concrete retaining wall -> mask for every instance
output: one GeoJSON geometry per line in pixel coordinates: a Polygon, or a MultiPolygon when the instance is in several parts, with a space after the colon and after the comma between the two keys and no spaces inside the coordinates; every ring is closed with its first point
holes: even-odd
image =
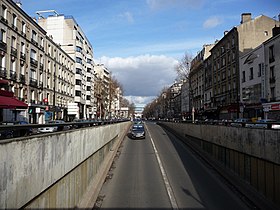
{"type": "Polygon", "coordinates": [[[173,129],[179,134],[183,136],[187,135],[219,145],[262,159],[273,162],[273,163],[280,164],[280,130],[255,129],[251,128],[233,127],[224,126],[206,125],[201,125],[197,124],[164,122],[163,124],[173,129]]]}
{"type": "Polygon", "coordinates": [[[62,132],[37,136],[32,136],[28,138],[20,138],[0,143],[0,209],[10,208],[9,209],[22,207],[35,198],[44,193],[47,189],[51,189],[46,196],[42,198],[37,207],[66,208],[74,207],[79,201],[87,187],[84,183],[89,183],[91,178],[98,169],[107,152],[110,150],[111,142],[127,130],[131,122],[123,122],[125,123],[112,124],[104,126],[84,128],[77,130],[71,130],[67,132],[62,132]],[[54,186],[56,182],[63,183],[55,187],[54,186]],[[72,174],[72,176],[66,176],[68,174],[72,174]],[[61,191],[61,195],[56,194],[61,191]]]}

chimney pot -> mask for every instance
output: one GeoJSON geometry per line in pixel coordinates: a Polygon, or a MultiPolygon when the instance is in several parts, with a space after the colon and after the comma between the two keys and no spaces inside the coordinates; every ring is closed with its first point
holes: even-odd
{"type": "Polygon", "coordinates": [[[251,13],[242,13],[241,16],[241,24],[242,24],[251,20],[251,13]]]}

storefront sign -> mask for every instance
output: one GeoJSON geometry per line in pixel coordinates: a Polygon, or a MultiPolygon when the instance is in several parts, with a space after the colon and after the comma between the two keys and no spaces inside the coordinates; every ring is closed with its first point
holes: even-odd
{"type": "Polygon", "coordinates": [[[271,110],[280,110],[280,104],[272,104],[271,106],[271,110]]]}

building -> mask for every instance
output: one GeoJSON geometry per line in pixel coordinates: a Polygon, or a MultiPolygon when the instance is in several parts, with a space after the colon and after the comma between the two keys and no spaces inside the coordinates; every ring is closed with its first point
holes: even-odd
{"type": "Polygon", "coordinates": [[[91,44],[82,30],[75,20],[72,16],[66,16],[58,14],[55,10],[49,10],[47,11],[38,11],[37,13],[39,17],[38,20],[38,24],[47,31],[48,36],[52,37],[52,40],[60,46],[75,62],[74,70],[75,76],[75,87],[74,102],[78,104],[80,113],[79,114],[79,118],[94,118],[94,109],[95,105],[94,94],[94,70],[93,49],[91,44]],[[46,17],[45,18],[44,14],[51,14],[46,17]]]}
{"type": "Polygon", "coordinates": [[[214,45],[212,44],[208,44],[210,45],[204,45],[203,48],[191,62],[190,72],[189,76],[190,88],[190,92],[191,104],[190,108],[195,110],[196,115],[202,115],[204,111],[204,95],[205,89],[204,91],[205,85],[205,68],[204,64],[206,59],[210,56],[210,51],[214,45]]]}
{"type": "Polygon", "coordinates": [[[181,88],[181,116],[183,120],[184,118],[184,120],[188,118],[190,118],[191,113],[190,112],[191,108],[190,107],[190,103],[189,86],[189,80],[186,80],[185,82],[184,80],[181,88]]]}
{"type": "Polygon", "coordinates": [[[262,43],[272,37],[272,28],[277,24],[275,20],[266,16],[262,15],[252,19],[250,13],[245,13],[241,15],[241,24],[233,28],[229,31],[225,31],[223,38],[216,43],[214,47],[210,50],[211,54],[212,76],[213,107],[217,107],[218,114],[220,119],[232,119],[240,117],[240,105],[243,107],[240,103],[240,92],[239,57],[242,56],[249,51],[257,47],[262,43]]]}
{"type": "Polygon", "coordinates": [[[110,90],[111,76],[110,71],[103,65],[105,64],[97,64],[94,69],[95,71],[95,84],[94,88],[95,94],[95,102],[96,106],[95,111],[96,109],[95,117],[100,118],[104,119],[109,117],[109,110],[110,90]]]}
{"type": "Polygon", "coordinates": [[[27,119],[30,123],[44,123],[53,118],[58,118],[67,120],[67,114],[66,105],[73,100],[73,68],[74,62],[58,45],[54,43],[45,30],[41,27],[21,9],[20,1],[17,4],[10,0],[3,0],[1,3],[0,24],[1,28],[0,37],[0,67],[1,65],[0,79],[8,80],[11,90],[16,98],[28,104],[28,111],[25,115],[27,119]]]}
{"type": "Polygon", "coordinates": [[[273,37],[268,40],[264,43],[265,66],[265,78],[266,78],[264,83],[265,85],[264,89],[266,95],[267,103],[263,103],[263,107],[265,114],[265,118],[280,120],[280,26],[278,22],[279,27],[274,27],[273,30],[273,37]]]}

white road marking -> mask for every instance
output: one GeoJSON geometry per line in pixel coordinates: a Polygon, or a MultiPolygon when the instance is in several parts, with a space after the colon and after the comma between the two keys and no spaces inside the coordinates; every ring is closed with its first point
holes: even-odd
{"type": "Polygon", "coordinates": [[[168,179],[167,175],[165,171],[158,152],[154,142],[146,125],[146,128],[150,137],[153,148],[155,152],[156,157],[159,165],[160,169],[165,185],[168,195],[172,208],[172,209],[176,210],[179,209],[174,195],[173,191],[169,182],[168,179]]]}

